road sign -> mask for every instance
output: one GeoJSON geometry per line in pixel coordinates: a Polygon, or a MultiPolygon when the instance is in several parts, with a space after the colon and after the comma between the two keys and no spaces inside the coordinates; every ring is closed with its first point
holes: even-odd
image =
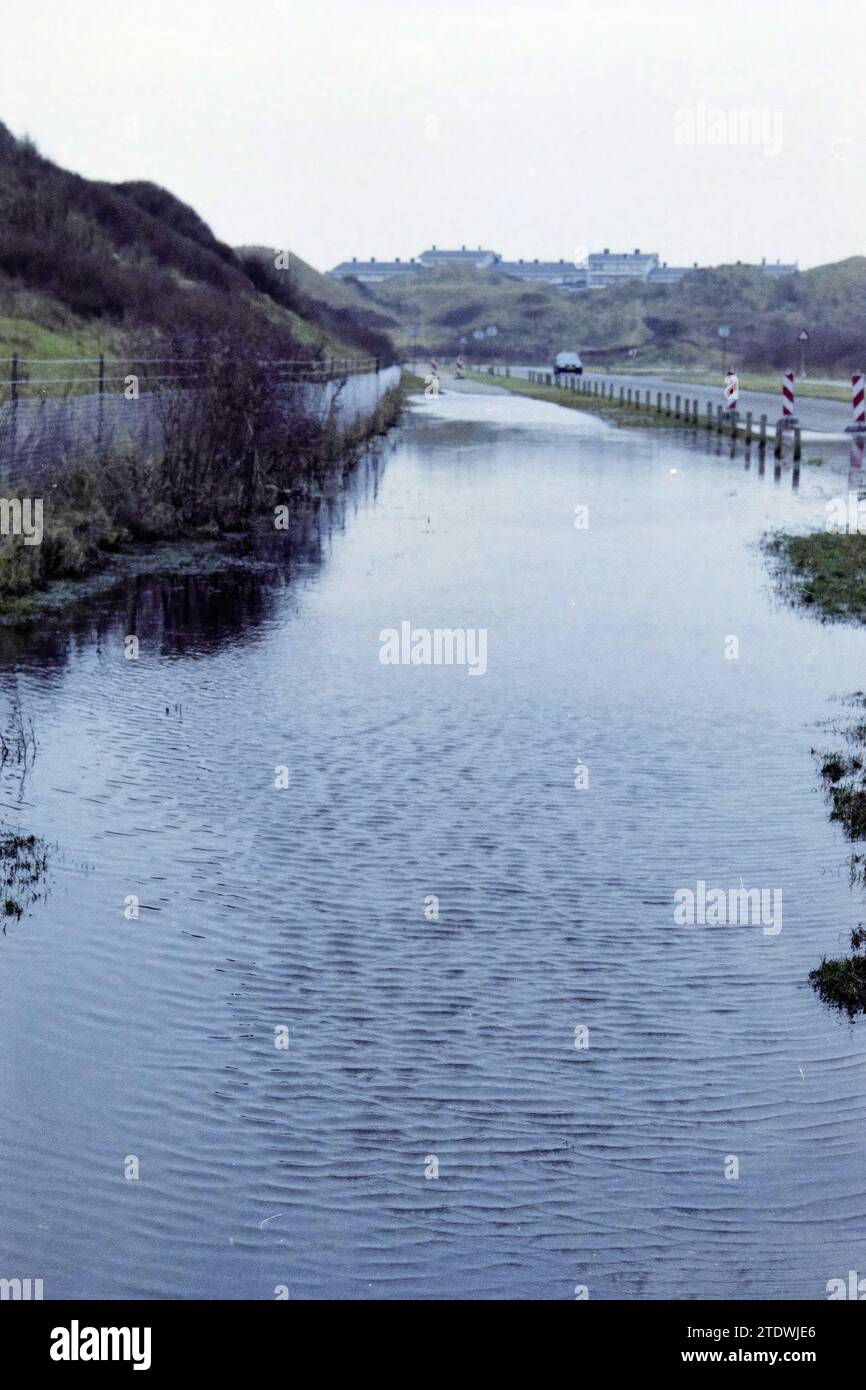
{"type": "Polygon", "coordinates": [[[737,375],[732,371],[728,371],[725,378],[724,387],[724,392],[726,403],[726,408],[736,411],[738,407],[739,393],[739,381],[737,375]]]}
{"type": "Polygon", "coordinates": [[[809,338],[809,333],[804,329],[799,333],[798,338],[800,342],[806,342],[809,338]]]}
{"type": "Polygon", "coordinates": [[[729,337],[731,331],[730,326],[726,325],[722,325],[718,327],[718,335],[723,338],[729,337]]]}

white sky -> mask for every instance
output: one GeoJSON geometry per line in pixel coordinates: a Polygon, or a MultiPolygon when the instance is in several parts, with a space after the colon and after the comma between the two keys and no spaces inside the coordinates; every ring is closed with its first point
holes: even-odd
{"type": "Polygon", "coordinates": [[[866,221],[866,123],[863,118],[866,9],[855,0],[713,0],[595,0],[402,4],[382,0],[148,0],[126,6],[111,0],[4,0],[0,30],[0,118],[17,134],[29,131],[47,156],[92,178],[155,180],[194,206],[224,240],[287,246],[321,269],[349,256],[409,257],[429,246],[487,245],[509,257],[572,258],[579,247],[656,250],[672,264],[782,258],[805,267],[863,252],[866,221]],[[711,144],[713,111],[762,111],[768,138],[758,143],[711,144]],[[675,139],[693,121],[694,145],[675,139]]]}

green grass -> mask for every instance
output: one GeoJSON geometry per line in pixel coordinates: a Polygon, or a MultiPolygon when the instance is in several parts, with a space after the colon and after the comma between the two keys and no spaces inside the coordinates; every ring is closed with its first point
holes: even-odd
{"type": "MultiPolygon", "coordinates": [[[[22,378],[18,393],[20,399],[38,398],[42,393],[50,396],[90,394],[98,390],[98,361],[102,352],[107,360],[133,370],[136,356],[146,358],[175,355],[170,348],[141,347],[131,336],[116,328],[100,328],[85,322],[52,329],[30,319],[0,316],[0,403],[10,398],[11,357],[15,352],[23,361],[18,373],[22,378]],[[30,385],[28,380],[39,381],[43,385],[30,385]],[[29,367],[25,359],[33,359],[34,365],[29,367]],[[68,359],[91,359],[77,363],[68,359]]],[[[322,352],[326,358],[344,359],[365,355],[342,343],[289,310],[262,299],[262,313],[276,324],[288,326],[299,344],[322,352]]]]}
{"type": "Polygon", "coordinates": [[[767,549],[777,562],[777,577],[782,588],[795,605],[810,608],[823,619],[866,622],[866,536],[858,534],[839,534],[822,531],[803,536],[780,533],[768,538],[767,549]]]}
{"type": "Polygon", "coordinates": [[[123,336],[119,331],[107,332],[85,324],[54,330],[26,318],[0,317],[0,360],[10,358],[15,351],[22,357],[41,359],[58,359],[76,357],[97,357],[102,350],[108,353],[122,349],[123,336]]]}

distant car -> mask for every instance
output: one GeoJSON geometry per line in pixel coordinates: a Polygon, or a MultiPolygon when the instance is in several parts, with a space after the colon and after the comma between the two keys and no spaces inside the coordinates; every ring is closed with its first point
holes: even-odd
{"type": "Polygon", "coordinates": [[[555,359],[554,372],[557,375],[561,374],[582,375],[583,369],[579,353],[570,351],[564,351],[557,354],[555,359]]]}

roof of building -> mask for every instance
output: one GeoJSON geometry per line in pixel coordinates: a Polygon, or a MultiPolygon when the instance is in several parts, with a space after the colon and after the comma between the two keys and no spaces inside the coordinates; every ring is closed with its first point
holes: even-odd
{"type": "Polygon", "coordinates": [[[698,267],[696,263],[692,267],[676,266],[669,266],[666,262],[651,269],[648,279],[652,281],[674,279],[678,279],[689,273],[698,267]]]}
{"type": "Polygon", "coordinates": [[[512,273],[521,275],[580,274],[585,274],[585,268],[577,266],[574,262],[570,262],[563,259],[556,261],[541,261],[537,259],[530,261],[520,259],[516,261],[501,261],[497,263],[496,269],[505,273],[512,273]]]}
{"type": "Polygon", "coordinates": [[[641,252],[640,248],[636,248],[633,252],[611,252],[607,247],[601,252],[593,252],[589,254],[588,261],[594,264],[601,262],[628,262],[652,260],[658,261],[658,253],[653,252],[649,253],[641,252]]]}
{"type": "Polygon", "coordinates": [[[469,249],[464,246],[457,250],[442,250],[434,245],[422,252],[417,259],[430,258],[463,261],[476,261],[480,258],[492,258],[499,260],[499,254],[492,250],[480,247],[469,249]]]}
{"type": "Polygon", "coordinates": [[[393,274],[416,271],[420,268],[416,260],[402,261],[398,258],[393,261],[379,261],[374,258],[359,261],[356,257],[349,261],[344,261],[327,273],[334,275],[338,274],[347,275],[372,274],[393,274]]]}
{"type": "Polygon", "coordinates": [[[764,257],[759,268],[770,274],[789,274],[798,270],[798,263],[782,263],[778,261],[770,263],[764,257]]]}

